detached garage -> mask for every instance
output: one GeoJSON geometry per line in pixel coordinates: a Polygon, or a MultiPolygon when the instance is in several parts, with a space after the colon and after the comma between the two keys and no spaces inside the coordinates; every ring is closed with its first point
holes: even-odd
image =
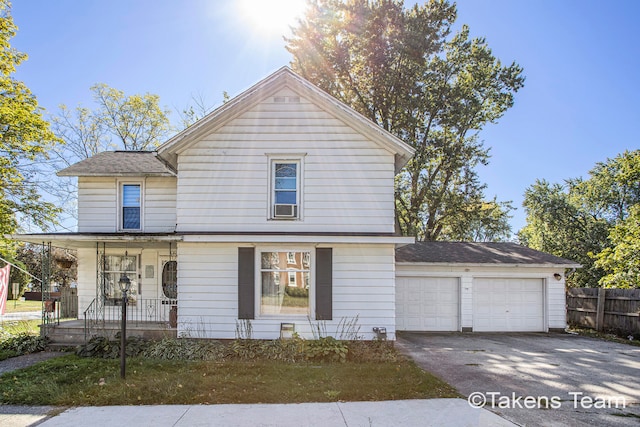
{"type": "Polygon", "coordinates": [[[551,330],[564,330],[566,323],[564,270],[581,267],[577,263],[513,243],[420,242],[396,249],[396,330],[404,331],[545,332],[551,330]]]}

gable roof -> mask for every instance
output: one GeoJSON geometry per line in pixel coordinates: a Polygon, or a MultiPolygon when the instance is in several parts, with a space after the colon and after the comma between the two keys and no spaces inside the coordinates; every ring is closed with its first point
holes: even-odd
{"type": "Polygon", "coordinates": [[[156,152],[144,151],[110,151],[99,153],[87,159],[81,161],[61,170],[56,174],[59,176],[175,176],[175,171],[167,164],[157,157],[156,152]]]}
{"type": "Polygon", "coordinates": [[[176,167],[177,154],[198,141],[201,137],[214,131],[240,115],[285,86],[302,96],[307,98],[366,136],[375,143],[395,154],[395,168],[397,173],[403,167],[414,154],[414,149],[367,118],[295,73],[289,67],[283,67],[218,108],[191,126],[174,136],[158,148],[158,154],[176,167]]]}
{"type": "Polygon", "coordinates": [[[514,243],[504,242],[481,243],[477,242],[419,242],[396,249],[396,262],[405,263],[452,264],[496,264],[550,266],[562,266],[568,268],[578,268],[582,265],[572,261],[514,243]]]}

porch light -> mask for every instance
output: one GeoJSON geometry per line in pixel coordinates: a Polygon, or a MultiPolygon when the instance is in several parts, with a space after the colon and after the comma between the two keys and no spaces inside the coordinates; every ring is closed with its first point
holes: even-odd
{"type": "Polygon", "coordinates": [[[120,290],[124,293],[125,293],[129,292],[131,285],[131,281],[126,274],[123,273],[120,278],[118,283],[119,285],[120,290]]]}
{"type": "Polygon", "coordinates": [[[121,291],[122,291],[122,303],[121,326],[121,342],[120,357],[121,361],[120,368],[120,374],[122,379],[126,378],[125,377],[126,365],[126,328],[127,306],[127,293],[129,292],[131,285],[131,281],[126,274],[122,274],[120,278],[118,283],[121,291]]]}

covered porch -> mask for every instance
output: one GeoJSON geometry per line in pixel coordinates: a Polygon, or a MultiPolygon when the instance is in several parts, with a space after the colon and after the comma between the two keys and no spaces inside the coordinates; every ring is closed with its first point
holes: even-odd
{"type": "MultiPolygon", "coordinates": [[[[42,334],[49,337],[53,344],[64,345],[74,345],[85,342],[93,336],[103,336],[111,338],[120,330],[123,302],[122,283],[128,284],[126,307],[128,335],[149,338],[159,338],[176,335],[178,300],[177,242],[182,238],[172,233],[53,233],[49,234],[11,236],[17,240],[43,245],[43,271],[50,271],[51,258],[45,255],[54,247],[76,250],[78,259],[77,289],[78,293],[78,318],[73,320],[56,319],[56,313],[47,311],[47,304],[43,304],[42,334]]],[[[54,283],[45,279],[42,285],[43,300],[48,300],[54,283]]]]}

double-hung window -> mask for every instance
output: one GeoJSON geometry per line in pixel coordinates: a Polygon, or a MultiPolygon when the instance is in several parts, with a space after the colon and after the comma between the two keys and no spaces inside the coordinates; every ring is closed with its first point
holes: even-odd
{"type": "Polygon", "coordinates": [[[129,296],[129,305],[135,305],[138,288],[137,259],[137,255],[106,255],[103,259],[103,269],[104,283],[103,292],[107,305],[119,304],[122,298],[122,293],[120,289],[119,281],[125,276],[129,278],[131,284],[129,296]]]}
{"type": "Polygon", "coordinates": [[[296,219],[300,218],[300,198],[301,187],[300,183],[301,179],[301,159],[273,159],[271,162],[271,219],[296,219]]]}
{"type": "Polygon", "coordinates": [[[124,230],[141,230],[141,184],[123,184],[122,187],[121,212],[121,228],[124,230]]]}

